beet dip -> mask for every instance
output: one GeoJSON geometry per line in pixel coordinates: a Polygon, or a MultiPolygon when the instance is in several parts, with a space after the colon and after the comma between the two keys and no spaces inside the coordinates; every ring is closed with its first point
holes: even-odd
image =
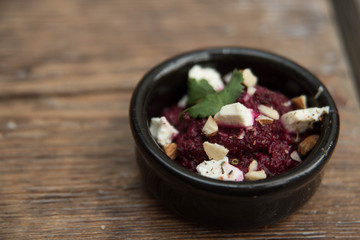
{"type": "MultiPolygon", "coordinates": [[[[216,132],[212,134],[205,134],[204,127],[209,118],[194,118],[187,112],[180,118],[181,113],[189,106],[181,106],[179,103],[163,110],[161,124],[165,125],[164,120],[168,126],[167,129],[163,129],[162,132],[167,131],[171,134],[171,139],[167,138],[168,142],[159,142],[165,138],[158,137],[157,141],[163,148],[168,156],[181,165],[191,171],[198,172],[205,176],[223,180],[241,181],[246,180],[259,180],[278,175],[300,164],[306,155],[314,146],[318,138],[319,129],[313,126],[308,119],[313,118],[313,121],[320,121],[323,113],[329,109],[312,108],[306,109],[306,97],[304,101],[305,107],[300,107],[284,95],[278,92],[270,90],[265,87],[256,84],[256,77],[253,86],[244,85],[244,89],[234,103],[241,103],[241,109],[251,109],[253,123],[249,126],[233,126],[217,121],[216,132]],[[220,152],[225,151],[223,156],[218,159],[210,157],[209,153],[204,146],[219,148],[220,152]],[[257,116],[272,115],[260,109],[265,106],[271,111],[275,112],[277,116],[271,118],[265,117],[269,122],[261,122],[257,116]],[[306,152],[298,148],[302,143],[305,147],[306,152]],[[284,115],[289,115],[283,118],[288,121],[287,126],[282,119],[284,115]],[[294,131],[288,130],[295,127],[300,130],[294,131]],[[173,145],[171,149],[166,146],[173,145]],[[224,169],[229,172],[224,173],[224,169]]],[[[157,133],[153,129],[153,135],[155,139],[157,133]]],[[[156,129],[160,136],[161,131],[156,129]]]]}

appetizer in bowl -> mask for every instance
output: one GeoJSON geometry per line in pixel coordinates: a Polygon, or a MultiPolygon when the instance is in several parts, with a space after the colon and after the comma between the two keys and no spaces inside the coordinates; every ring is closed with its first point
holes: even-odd
{"type": "Polygon", "coordinates": [[[136,144],[136,157],[145,185],[150,192],[166,206],[184,217],[206,223],[225,226],[250,227],[267,225],[288,216],[310,199],[320,184],[324,168],[335,148],[339,131],[339,118],[335,103],[324,85],[312,74],[294,62],[274,54],[254,49],[225,47],[206,49],[185,53],[166,60],[149,71],[141,80],[134,91],[130,105],[130,120],[131,128],[136,144]]]}
{"type": "MultiPolygon", "coordinates": [[[[174,105],[164,109],[161,117],[152,117],[150,125],[150,131],[153,137],[169,157],[183,166],[204,176],[221,180],[244,181],[251,181],[265,179],[282,173],[300,164],[302,160],[314,147],[319,137],[319,130],[315,124],[323,119],[324,115],[329,113],[329,106],[307,108],[307,96],[303,95],[290,99],[283,94],[258,85],[258,79],[250,69],[236,70],[227,74],[223,77],[213,68],[196,65],[189,70],[187,93],[174,105]]],[[[321,92],[316,96],[320,96],[321,92]]]]}

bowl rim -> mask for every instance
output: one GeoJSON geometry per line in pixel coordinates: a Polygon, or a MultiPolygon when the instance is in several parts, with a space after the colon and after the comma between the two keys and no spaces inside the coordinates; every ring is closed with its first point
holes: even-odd
{"type": "MultiPolygon", "coordinates": [[[[137,146],[145,155],[150,156],[153,161],[149,163],[150,166],[155,165],[164,169],[175,176],[185,181],[202,188],[220,191],[225,193],[248,194],[258,194],[264,191],[272,191],[281,189],[288,186],[297,186],[305,184],[320,172],[328,161],[336,145],[339,133],[340,124],[338,111],[334,101],[326,88],[317,77],[301,66],[293,61],[279,55],[266,51],[253,48],[235,47],[217,47],[215,48],[207,48],[190,51],[171,57],[157,65],[147,72],[142,78],[135,89],[132,96],[129,113],[131,129],[137,146]],[[213,55],[225,55],[223,56],[240,55],[251,57],[264,58],[267,60],[291,69],[301,76],[309,86],[317,88],[322,87],[323,91],[320,97],[326,101],[330,107],[330,111],[328,115],[323,121],[328,121],[329,126],[326,132],[323,128],[320,137],[321,144],[317,144],[315,148],[300,165],[277,176],[262,180],[237,182],[220,180],[209,178],[188,170],[168,158],[151,136],[147,118],[146,104],[144,104],[150,97],[151,90],[156,82],[163,76],[190,62],[209,61],[213,55]]],[[[145,157],[148,162],[149,158],[145,157]]]]}

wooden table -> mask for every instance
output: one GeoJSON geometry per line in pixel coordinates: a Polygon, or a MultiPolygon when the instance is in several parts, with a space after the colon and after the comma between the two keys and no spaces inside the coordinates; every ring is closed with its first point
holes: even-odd
{"type": "Polygon", "coordinates": [[[139,1],[135,0],[113,1],[8,1],[0,1],[0,239],[220,239],[276,239],[321,238],[360,239],[360,233],[360,145],[359,108],[353,83],[335,23],[330,3],[326,1],[273,1],[259,0],[253,1],[217,0],[203,1],[139,1]],[[158,62],[186,50],[225,45],[261,48],[292,58],[317,75],[332,93],[341,114],[341,131],[338,145],[326,170],[324,179],[318,191],[308,203],[289,218],[268,227],[243,231],[214,229],[184,220],[163,207],[144,190],[134,158],[134,143],[129,129],[128,108],[132,91],[143,74],[158,62]]]}

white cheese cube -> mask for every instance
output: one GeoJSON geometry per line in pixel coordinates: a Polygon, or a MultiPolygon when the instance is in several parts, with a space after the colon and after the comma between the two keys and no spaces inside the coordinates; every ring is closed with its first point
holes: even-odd
{"type": "Polygon", "coordinates": [[[158,143],[162,146],[164,146],[171,143],[173,139],[178,133],[178,132],[167,120],[163,115],[161,118],[152,118],[151,121],[150,126],[150,130],[151,134],[158,143]]]}
{"type": "Polygon", "coordinates": [[[251,69],[247,68],[246,69],[242,71],[243,76],[244,80],[243,84],[248,87],[254,87],[257,83],[257,77],[252,73],[251,69]]]}
{"type": "Polygon", "coordinates": [[[242,171],[229,163],[227,157],[224,157],[224,158],[220,160],[216,160],[204,161],[198,165],[196,169],[198,173],[199,173],[204,176],[211,178],[228,181],[243,181],[244,177],[242,171]]]}
{"type": "Polygon", "coordinates": [[[224,84],[222,80],[220,75],[215,69],[207,67],[202,67],[198,65],[194,65],[189,71],[188,76],[190,78],[192,78],[198,81],[202,80],[203,79],[207,80],[209,84],[213,87],[215,91],[219,91],[223,89],[224,88],[224,84]]]}
{"type": "Polygon", "coordinates": [[[204,150],[210,160],[218,160],[222,159],[226,156],[229,151],[228,149],[223,146],[216,143],[212,143],[205,141],[203,144],[204,150]]]}
{"type": "Polygon", "coordinates": [[[314,122],[319,121],[321,120],[321,116],[328,113],[329,111],[329,106],[325,106],[327,107],[318,108],[316,107],[312,108],[302,109],[291,111],[286,113],[281,116],[281,120],[285,128],[290,132],[295,132],[302,133],[306,131],[311,125],[314,122]]]}
{"type": "Polygon", "coordinates": [[[250,109],[246,107],[242,104],[238,102],[237,103],[229,104],[222,107],[219,112],[215,114],[214,118],[216,122],[224,125],[236,127],[240,126],[245,127],[249,127],[253,125],[254,123],[254,117],[252,109],[250,109]]]}

